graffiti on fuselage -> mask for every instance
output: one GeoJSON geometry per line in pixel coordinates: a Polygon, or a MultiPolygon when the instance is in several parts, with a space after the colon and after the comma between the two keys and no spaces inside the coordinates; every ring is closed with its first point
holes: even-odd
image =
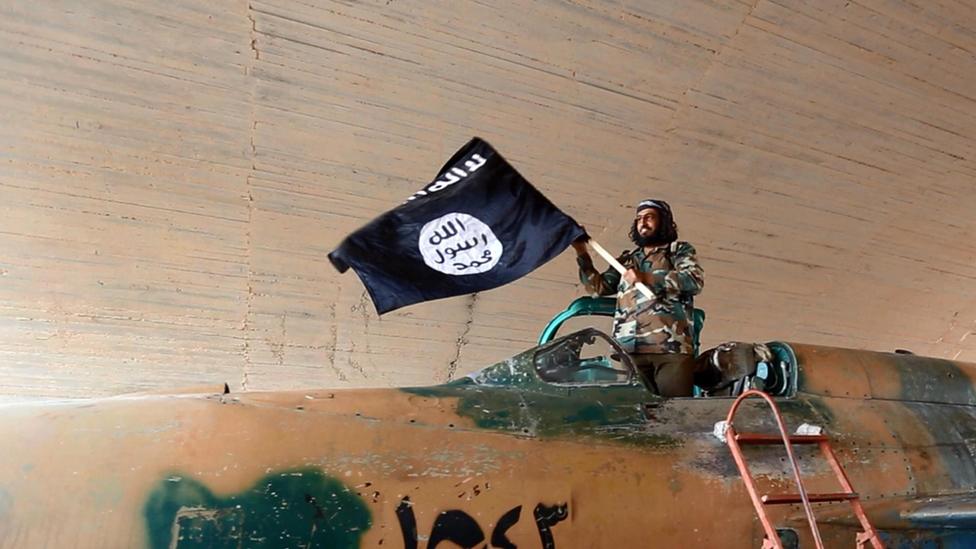
{"type": "Polygon", "coordinates": [[[218,497],[199,481],[174,474],[159,482],[143,508],[149,537],[149,546],[155,549],[172,548],[305,547],[359,547],[362,535],[372,526],[371,514],[364,500],[353,490],[319,470],[307,468],[268,474],[245,491],[225,497],[218,497]]]}
{"type": "MultiPolygon", "coordinates": [[[[485,541],[485,533],[475,519],[462,510],[447,510],[441,512],[436,519],[429,534],[426,549],[435,549],[442,541],[448,541],[465,548],[472,548],[485,541]]],[[[535,507],[533,514],[543,549],[555,549],[556,545],[551,528],[568,517],[568,504],[549,506],[540,503],[535,507]]],[[[417,549],[419,536],[412,503],[408,495],[402,499],[396,511],[404,542],[405,549],[417,549]]],[[[515,549],[518,547],[507,537],[507,531],[519,521],[522,508],[519,504],[501,515],[491,533],[490,547],[502,549],[515,549]]]]}
{"type": "MultiPolygon", "coordinates": [[[[216,495],[200,481],[177,474],[171,474],[157,483],[143,507],[148,536],[148,546],[155,549],[266,547],[328,547],[333,548],[360,547],[363,536],[374,524],[367,501],[353,488],[315,468],[301,468],[270,473],[244,491],[222,497],[216,495]]],[[[461,510],[446,510],[438,514],[427,538],[426,549],[435,549],[444,541],[466,548],[475,547],[488,541],[493,548],[514,549],[518,546],[509,539],[508,532],[521,518],[522,504],[503,513],[496,523],[488,540],[484,530],[472,516],[461,510]]],[[[540,503],[532,510],[542,549],[555,549],[554,526],[568,517],[568,504],[547,505],[540,503]]],[[[408,495],[402,498],[395,512],[403,537],[405,549],[418,549],[418,528],[411,501],[408,495]]]]}

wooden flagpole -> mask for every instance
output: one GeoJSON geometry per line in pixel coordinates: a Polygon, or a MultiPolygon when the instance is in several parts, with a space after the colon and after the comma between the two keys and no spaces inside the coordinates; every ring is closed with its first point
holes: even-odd
{"type": "MultiPolygon", "coordinates": [[[[612,255],[598,243],[590,237],[586,242],[605,260],[616,270],[622,275],[623,275],[626,270],[624,266],[612,255]]],[[[650,299],[656,298],[649,288],[642,282],[638,281],[636,284],[637,289],[645,296],[650,299]]]]}

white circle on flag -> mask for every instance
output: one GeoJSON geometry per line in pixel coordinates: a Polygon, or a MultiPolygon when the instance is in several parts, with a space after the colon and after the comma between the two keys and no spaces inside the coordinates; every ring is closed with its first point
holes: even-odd
{"type": "Polygon", "coordinates": [[[437,271],[451,275],[464,275],[484,273],[492,269],[500,260],[503,250],[502,244],[496,237],[491,228],[476,217],[464,213],[452,212],[426,223],[421,229],[418,244],[419,249],[426,265],[437,271]]]}

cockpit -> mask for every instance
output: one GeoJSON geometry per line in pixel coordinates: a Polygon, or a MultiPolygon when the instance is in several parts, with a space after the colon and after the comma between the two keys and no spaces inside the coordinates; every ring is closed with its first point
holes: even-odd
{"type": "Polygon", "coordinates": [[[629,357],[621,352],[613,340],[601,332],[591,328],[574,333],[540,349],[534,355],[533,364],[538,375],[543,381],[558,385],[627,384],[633,381],[636,370],[629,357]]]}
{"type": "MultiPolygon", "coordinates": [[[[774,396],[790,396],[795,393],[797,371],[795,355],[787,344],[780,342],[758,343],[730,342],[705,351],[696,358],[695,397],[736,396],[749,389],[758,389],[774,396]]],[[[630,385],[642,384],[652,391],[651,387],[638,372],[629,356],[623,352],[613,339],[597,329],[587,328],[554,340],[538,348],[532,356],[531,363],[539,379],[548,384],[572,387],[630,385]]]]}
{"type": "MultiPolygon", "coordinates": [[[[482,385],[518,387],[522,391],[552,393],[567,389],[578,392],[586,388],[629,388],[628,392],[646,395],[655,394],[653,384],[644,379],[630,358],[614,340],[603,331],[589,325],[606,321],[607,329],[615,307],[613,298],[584,298],[576,300],[549,322],[539,339],[540,345],[514,357],[471,374],[461,382],[482,385]],[[567,328],[578,328],[581,324],[585,327],[567,333],[567,328]]],[[[788,344],[776,341],[764,343],[728,342],[696,354],[694,398],[735,397],[749,389],[759,389],[773,396],[790,397],[796,394],[798,369],[796,356],[788,344]]],[[[704,319],[704,313],[696,309],[695,320],[695,351],[704,319]]]]}

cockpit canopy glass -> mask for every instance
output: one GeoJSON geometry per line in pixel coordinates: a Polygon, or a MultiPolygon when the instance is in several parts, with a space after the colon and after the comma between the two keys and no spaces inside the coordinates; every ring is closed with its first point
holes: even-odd
{"type": "Polygon", "coordinates": [[[561,338],[535,352],[533,363],[539,377],[544,381],[552,384],[573,386],[590,385],[617,385],[630,384],[634,379],[634,367],[630,359],[613,340],[598,330],[590,328],[561,338]]]}

